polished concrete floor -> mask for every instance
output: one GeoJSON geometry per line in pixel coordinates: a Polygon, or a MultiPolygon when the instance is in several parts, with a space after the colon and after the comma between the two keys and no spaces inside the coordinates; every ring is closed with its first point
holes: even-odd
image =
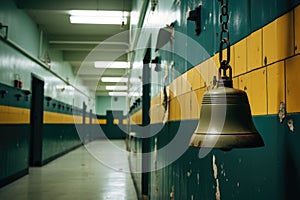
{"type": "Polygon", "coordinates": [[[122,140],[116,140],[111,143],[108,141],[95,141],[90,143],[85,147],[81,147],[57,159],[42,167],[36,168],[30,168],[29,175],[25,176],[10,184],[4,187],[0,188],[0,200],[88,200],[135,200],[137,199],[133,183],[128,168],[128,163],[126,153],[117,149],[125,149],[125,142],[122,140]],[[110,163],[107,163],[108,158],[110,163]]]}

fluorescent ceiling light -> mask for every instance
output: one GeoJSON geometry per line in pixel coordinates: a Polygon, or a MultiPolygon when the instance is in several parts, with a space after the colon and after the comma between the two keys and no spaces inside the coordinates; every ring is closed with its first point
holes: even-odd
{"type": "Polygon", "coordinates": [[[70,21],[71,23],[84,24],[122,24],[122,22],[127,23],[127,20],[128,12],[118,11],[106,11],[86,10],[73,10],[71,11],[70,12],[70,21]]]}
{"type": "Polygon", "coordinates": [[[121,86],[115,85],[117,86],[111,85],[113,86],[106,86],[106,90],[126,90],[129,88],[126,86],[121,86]]]}
{"type": "Polygon", "coordinates": [[[128,78],[122,77],[102,77],[101,80],[103,82],[128,82],[128,78]]]}
{"type": "Polygon", "coordinates": [[[133,68],[137,68],[138,69],[143,68],[143,62],[134,62],[133,64],[133,68]]]}
{"type": "Polygon", "coordinates": [[[140,94],[136,92],[134,93],[129,93],[129,94],[126,92],[109,92],[109,96],[140,96],[140,94]]]}
{"type": "MultiPolygon", "coordinates": [[[[122,82],[126,82],[124,83],[128,82],[128,78],[124,77],[102,77],[101,80],[103,82],[111,82],[115,83],[122,82]]],[[[132,83],[140,83],[141,81],[141,79],[137,78],[131,78],[130,81],[132,83]]]]}
{"type": "Polygon", "coordinates": [[[97,16],[114,17],[128,17],[128,12],[124,11],[115,11],[99,10],[71,10],[70,13],[70,15],[75,16],[97,16]]]}
{"type": "MultiPolygon", "coordinates": [[[[123,17],[101,17],[83,16],[70,16],[70,22],[74,24],[106,24],[121,25],[123,21],[123,17]]],[[[124,21],[124,25],[126,25],[127,21],[127,17],[124,21]]]]}
{"type": "Polygon", "coordinates": [[[127,92],[109,92],[109,96],[127,96],[127,92]]]}
{"type": "Polygon", "coordinates": [[[103,61],[96,61],[94,65],[96,69],[97,68],[129,68],[130,66],[128,62],[119,62],[103,61]]]}

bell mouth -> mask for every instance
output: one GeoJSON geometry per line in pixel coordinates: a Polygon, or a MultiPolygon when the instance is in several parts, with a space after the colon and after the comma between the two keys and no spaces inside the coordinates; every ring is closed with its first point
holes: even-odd
{"type": "Polygon", "coordinates": [[[258,132],[254,133],[234,134],[216,134],[194,133],[191,138],[189,146],[193,147],[210,148],[217,148],[226,150],[230,150],[234,148],[248,148],[263,147],[264,143],[262,138],[258,132]]]}
{"type": "Polygon", "coordinates": [[[213,148],[217,148],[225,150],[229,150],[233,148],[245,148],[260,147],[264,146],[263,139],[255,127],[253,122],[249,103],[247,95],[245,91],[233,88],[221,87],[206,92],[203,96],[198,126],[191,138],[189,145],[193,147],[213,148]]]}

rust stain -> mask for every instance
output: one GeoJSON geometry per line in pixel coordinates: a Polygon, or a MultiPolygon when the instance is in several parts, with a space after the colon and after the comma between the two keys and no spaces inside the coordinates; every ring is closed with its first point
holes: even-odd
{"type": "Polygon", "coordinates": [[[216,200],[220,200],[221,199],[220,196],[221,196],[220,191],[218,177],[218,170],[217,168],[215,155],[213,155],[213,161],[212,165],[213,165],[214,178],[216,182],[216,190],[215,197],[216,195],[216,200]]]}

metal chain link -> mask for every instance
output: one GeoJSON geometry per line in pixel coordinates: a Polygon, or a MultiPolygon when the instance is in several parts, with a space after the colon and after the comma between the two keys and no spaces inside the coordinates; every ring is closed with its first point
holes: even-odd
{"type": "Polygon", "coordinates": [[[221,24],[222,30],[220,36],[220,41],[226,37],[229,40],[228,22],[229,21],[228,8],[228,0],[219,0],[221,3],[221,12],[220,19],[219,19],[221,24]]]}
{"type": "Polygon", "coordinates": [[[220,65],[219,72],[223,71],[223,76],[226,76],[226,72],[229,68],[229,77],[232,78],[232,70],[229,64],[230,60],[230,45],[229,38],[228,23],[229,19],[228,8],[228,0],[218,0],[221,4],[221,12],[219,20],[220,20],[222,30],[221,31],[220,36],[220,40],[219,59],[220,65]],[[227,51],[227,58],[223,60],[223,47],[224,45],[227,51]]]}

